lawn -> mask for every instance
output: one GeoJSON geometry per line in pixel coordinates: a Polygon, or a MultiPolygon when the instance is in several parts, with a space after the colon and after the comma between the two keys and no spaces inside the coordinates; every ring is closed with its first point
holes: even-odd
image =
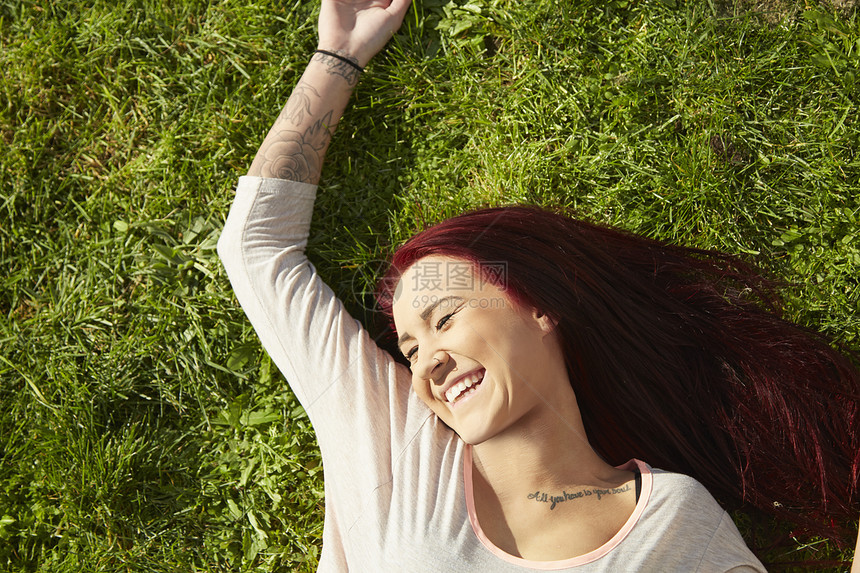
{"type": "MultiPolygon", "coordinates": [[[[319,554],[324,499],[321,462],[306,415],[265,353],[236,302],[214,249],[238,176],[242,175],[315,47],[315,2],[158,0],[43,2],[0,0],[0,261],[0,479],[0,570],[22,571],[313,571],[319,554]]],[[[860,24],[857,7],[787,1],[764,5],[698,0],[424,1],[413,6],[402,29],[362,78],[326,161],[309,250],[312,261],[348,306],[376,334],[381,330],[370,293],[389,248],[426,224],[475,206],[529,203],[571,209],[583,217],[671,241],[740,254],[791,282],[784,294],[788,317],[827,332],[836,342],[860,351],[860,24]]],[[[833,566],[852,555],[821,541],[789,541],[760,554],[776,571],[809,556],[833,566]]],[[[751,541],[757,530],[739,515],[740,527],[751,541]]]]}

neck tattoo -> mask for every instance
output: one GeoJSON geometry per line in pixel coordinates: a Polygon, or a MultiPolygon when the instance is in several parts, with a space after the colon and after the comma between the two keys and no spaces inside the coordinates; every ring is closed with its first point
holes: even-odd
{"type": "Polygon", "coordinates": [[[569,493],[563,490],[560,495],[551,495],[545,492],[538,491],[528,494],[527,498],[535,501],[539,503],[546,503],[550,504],[550,510],[554,510],[557,504],[568,501],[588,497],[596,497],[598,501],[605,497],[611,495],[624,493],[631,490],[629,483],[619,488],[600,489],[602,488],[583,489],[574,493],[569,493]]]}

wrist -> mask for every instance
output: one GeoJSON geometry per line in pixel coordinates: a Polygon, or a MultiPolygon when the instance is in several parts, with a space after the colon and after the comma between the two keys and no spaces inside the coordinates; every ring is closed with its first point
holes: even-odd
{"type": "Polygon", "coordinates": [[[311,62],[315,62],[323,66],[328,75],[338,76],[346,80],[350,86],[354,86],[357,82],[364,70],[360,64],[358,59],[341,50],[318,48],[313,54],[311,58],[311,62]]]}
{"type": "Polygon", "coordinates": [[[351,67],[360,73],[364,73],[364,67],[360,65],[358,59],[349,55],[342,51],[327,50],[319,48],[315,50],[315,54],[320,54],[339,61],[351,67]]]}
{"type": "Polygon", "coordinates": [[[323,50],[335,53],[339,55],[355,61],[360,67],[364,68],[369,62],[371,58],[363,55],[364,51],[353,46],[349,42],[327,41],[320,39],[316,47],[317,50],[323,50]]]}

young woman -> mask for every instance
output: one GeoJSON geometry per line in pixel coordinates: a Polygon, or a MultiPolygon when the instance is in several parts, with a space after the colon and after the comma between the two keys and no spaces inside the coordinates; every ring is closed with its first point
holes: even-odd
{"type": "MultiPolygon", "coordinates": [[[[324,153],[362,68],[397,30],[408,7],[408,0],[339,2],[322,1],[318,49],[239,186],[218,248],[238,297],[268,352],[286,377],[314,425],[325,465],[326,514],[320,570],[439,571],[764,571],[725,512],[697,479],[660,468],[687,469],[730,501],[739,497],[761,504],[774,490],[754,481],[774,477],[776,485],[794,478],[760,470],[771,458],[758,458],[759,439],[778,434],[760,427],[741,433],[746,411],[736,403],[746,385],[755,386],[746,397],[760,399],[759,375],[778,361],[774,354],[760,366],[750,366],[743,351],[749,340],[730,336],[712,339],[713,325],[768,315],[730,289],[751,280],[755,295],[766,296],[765,283],[732,258],[668,247],[532,209],[493,210],[454,219],[419,236],[398,253],[382,291],[410,369],[379,348],[321,281],[303,254],[324,153]],[[712,316],[734,306],[741,311],[730,316],[712,316]],[[658,339],[641,340],[640,332],[661,333],[658,339]]],[[[857,376],[849,364],[809,335],[806,339],[828,375],[839,381],[843,406],[856,412],[857,376]]],[[[788,330],[778,320],[750,322],[749,339],[788,330]]],[[[822,479],[821,494],[854,494],[834,479],[822,479]]],[[[819,443],[820,468],[842,470],[823,461],[837,454],[819,443]]],[[[797,445],[790,440],[773,451],[782,453],[797,445]]],[[[856,483],[857,457],[841,465],[852,466],[856,483]]],[[[852,499],[829,502],[842,508],[852,499]]],[[[811,429],[801,424],[792,435],[811,429]]]]}

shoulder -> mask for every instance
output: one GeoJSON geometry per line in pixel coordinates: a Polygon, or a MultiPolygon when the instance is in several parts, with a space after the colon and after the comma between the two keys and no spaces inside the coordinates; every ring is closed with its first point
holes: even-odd
{"type": "Polygon", "coordinates": [[[637,507],[639,526],[647,522],[647,528],[653,531],[660,531],[669,536],[674,534],[687,535],[695,531],[701,541],[718,528],[725,512],[703,485],[690,476],[655,468],[636,460],[642,475],[642,494],[637,507]]]}
{"type": "Polygon", "coordinates": [[[705,511],[709,514],[713,513],[721,517],[724,512],[717,502],[704,486],[694,478],[687,475],[676,473],[655,468],[651,470],[653,483],[652,496],[652,502],[660,503],[666,505],[696,511],[705,511]]]}
{"type": "Polygon", "coordinates": [[[730,516],[717,502],[702,484],[690,476],[652,468],[653,487],[643,521],[653,533],[659,532],[664,541],[676,547],[685,546],[689,551],[689,556],[698,562],[697,571],[725,571],[735,567],[747,567],[754,572],[765,570],[747,546],[730,516]]]}

